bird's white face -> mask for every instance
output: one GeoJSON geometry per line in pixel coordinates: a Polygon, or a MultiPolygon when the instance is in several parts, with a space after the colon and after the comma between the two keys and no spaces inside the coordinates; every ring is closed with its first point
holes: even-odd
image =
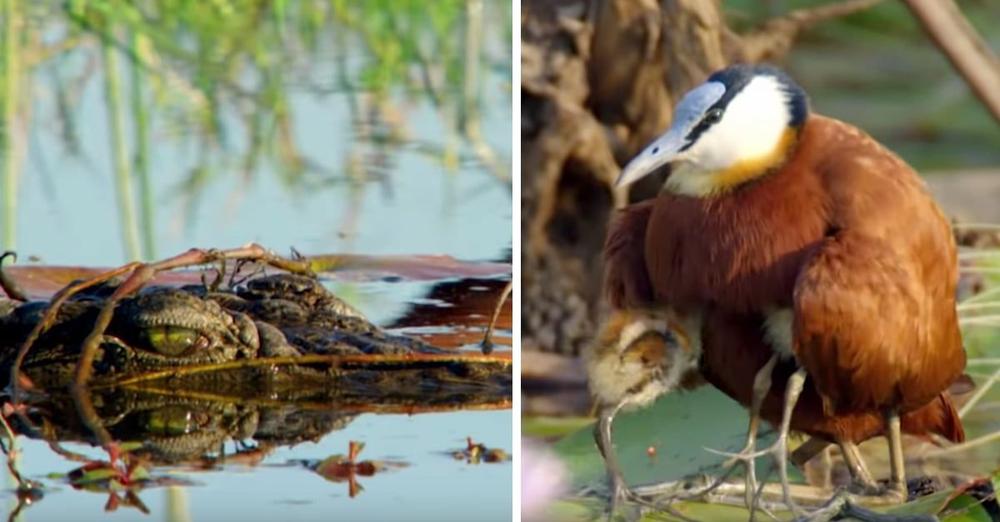
{"type": "Polygon", "coordinates": [[[649,145],[627,165],[618,181],[618,185],[632,182],[668,163],[673,165],[664,189],[675,193],[694,196],[706,196],[723,191],[758,175],[776,161],[776,155],[783,155],[789,142],[794,136],[789,123],[792,119],[788,90],[774,75],[762,74],[751,77],[737,92],[727,94],[727,85],[716,81],[707,82],[689,92],[676,107],[673,125],[667,132],[649,145]]]}

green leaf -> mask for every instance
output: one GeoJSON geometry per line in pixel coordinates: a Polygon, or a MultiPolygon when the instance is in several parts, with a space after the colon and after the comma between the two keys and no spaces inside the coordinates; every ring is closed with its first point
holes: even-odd
{"type": "Polygon", "coordinates": [[[593,419],[585,417],[547,417],[534,416],[522,418],[521,429],[522,436],[545,438],[565,436],[580,429],[585,426],[591,426],[593,423],[593,419]]]}
{"type": "Polygon", "coordinates": [[[82,486],[90,484],[100,483],[114,478],[118,476],[118,472],[113,468],[106,465],[85,471],[77,477],[71,477],[71,482],[75,485],[82,486]]]}
{"type": "MultiPolygon", "coordinates": [[[[717,467],[725,458],[709,452],[704,448],[737,451],[744,445],[748,419],[745,409],[712,387],[706,386],[689,393],[671,394],[660,399],[648,409],[618,414],[614,424],[614,438],[616,450],[628,483],[634,485],[676,480],[702,472],[718,473],[717,467]],[[649,447],[655,450],[655,456],[648,454],[649,447]]],[[[593,440],[592,424],[559,441],[555,446],[556,451],[566,462],[577,486],[587,485],[604,478],[604,465],[593,440]]],[[[769,436],[758,439],[758,446],[762,448],[773,442],[769,436]]],[[[758,468],[768,461],[761,459],[758,468]]]]}

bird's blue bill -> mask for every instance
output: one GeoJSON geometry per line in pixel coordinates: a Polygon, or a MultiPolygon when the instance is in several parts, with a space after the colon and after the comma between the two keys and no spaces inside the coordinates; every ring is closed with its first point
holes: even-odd
{"type": "Polygon", "coordinates": [[[689,144],[687,137],[692,129],[697,125],[707,110],[725,95],[726,87],[721,82],[707,82],[688,92],[682,99],[675,110],[673,123],[669,130],[651,143],[627,164],[616,182],[616,186],[622,186],[634,182],[664,165],[679,159],[683,149],[689,144]]]}

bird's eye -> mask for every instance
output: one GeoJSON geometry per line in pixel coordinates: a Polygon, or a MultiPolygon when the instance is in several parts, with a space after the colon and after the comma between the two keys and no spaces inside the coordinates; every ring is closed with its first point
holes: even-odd
{"type": "Polygon", "coordinates": [[[710,124],[720,121],[723,115],[723,110],[720,108],[714,108],[707,112],[703,119],[703,122],[710,124]]]}
{"type": "Polygon", "coordinates": [[[209,339],[197,331],[186,328],[170,326],[158,326],[145,329],[143,336],[145,343],[151,350],[166,356],[177,357],[187,355],[193,350],[208,347],[209,339]]]}

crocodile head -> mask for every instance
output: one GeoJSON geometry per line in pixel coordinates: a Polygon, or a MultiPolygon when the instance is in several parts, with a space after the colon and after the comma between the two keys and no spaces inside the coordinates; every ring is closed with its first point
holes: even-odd
{"type": "MultiPolygon", "coordinates": [[[[411,338],[389,334],[368,321],[356,310],[332,294],[316,280],[301,276],[282,274],[257,278],[232,291],[208,291],[203,286],[178,288],[152,287],[119,302],[109,325],[100,340],[98,353],[93,364],[95,382],[109,381],[146,372],[237,361],[256,358],[299,356],[305,354],[345,355],[350,354],[439,353],[443,351],[411,338]]],[[[64,304],[52,326],[35,342],[22,365],[22,372],[35,384],[44,388],[70,383],[85,338],[89,335],[109,292],[105,288],[92,291],[64,304]]],[[[18,348],[45,312],[48,303],[30,302],[0,312],[0,376],[6,378],[18,348]]]]}

